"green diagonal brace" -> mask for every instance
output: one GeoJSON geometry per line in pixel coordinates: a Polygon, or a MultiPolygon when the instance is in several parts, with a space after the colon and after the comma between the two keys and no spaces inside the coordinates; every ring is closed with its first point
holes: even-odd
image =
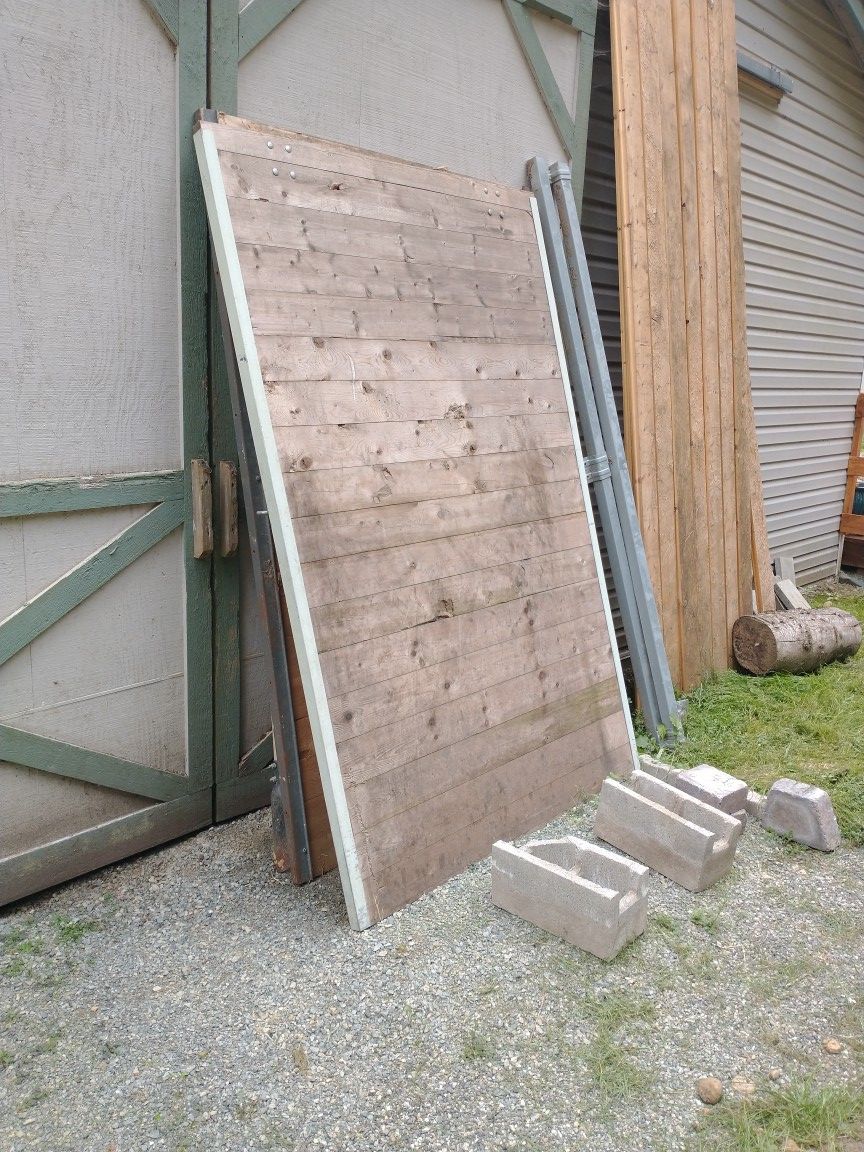
{"type": "Polygon", "coordinates": [[[184,521],[184,503],[178,500],[162,503],[121,532],[101,548],[0,623],[0,666],[64,616],[178,527],[184,521]]]}
{"type": "Polygon", "coordinates": [[[0,484],[0,518],[15,517],[160,503],[167,500],[182,500],[184,495],[184,474],[178,470],[169,472],[46,479],[0,484]]]}
{"type": "Polygon", "coordinates": [[[241,60],[250,52],[286,18],[298,7],[302,0],[251,0],[239,13],[239,59],[241,60]]]}
{"type": "Polygon", "coordinates": [[[0,725],[0,760],[160,801],[171,800],[187,794],[189,786],[186,777],[173,775],[139,764],[4,725],[0,725]]]}
{"type": "MultiPolygon", "coordinates": [[[[572,173],[574,195],[577,206],[581,205],[587,144],[587,133],[593,63],[594,25],[587,29],[588,17],[581,10],[589,5],[580,5],[580,47],[576,118],[571,116],[548,61],[524,0],[501,0],[523,52],[533,77],[569,159],[572,173]]],[[[591,6],[596,17],[596,3],[591,6]]]]}
{"type": "Polygon", "coordinates": [[[179,10],[180,0],[146,0],[146,3],[176,46],[179,40],[179,10]]]}
{"type": "Polygon", "coordinates": [[[570,24],[581,31],[585,31],[594,36],[596,24],[596,0],[517,0],[527,7],[551,18],[559,20],[570,24]]]}

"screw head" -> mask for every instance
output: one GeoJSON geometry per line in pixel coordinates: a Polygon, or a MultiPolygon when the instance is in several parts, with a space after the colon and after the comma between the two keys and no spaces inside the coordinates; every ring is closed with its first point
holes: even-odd
{"type": "Polygon", "coordinates": [[[267,149],[272,149],[273,147],[273,142],[268,140],[266,144],[267,149]]]}
{"type": "Polygon", "coordinates": [[[272,171],[273,175],[278,175],[278,171],[279,171],[277,167],[273,167],[272,171]]]}
{"type": "Polygon", "coordinates": [[[289,154],[292,150],[292,146],[290,144],[286,144],[285,147],[285,152],[289,154]]]}
{"type": "Polygon", "coordinates": [[[296,174],[294,170],[290,170],[290,178],[292,179],[296,179],[296,174]]]}

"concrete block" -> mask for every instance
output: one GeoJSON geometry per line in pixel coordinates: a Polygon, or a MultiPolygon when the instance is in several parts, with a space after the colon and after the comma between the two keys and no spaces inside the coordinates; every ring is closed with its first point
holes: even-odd
{"type": "Polygon", "coordinates": [[[801,844],[826,852],[835,850],[842,840],[830,796],[821,788],[785,778],[775,782],[769,790],[761,810],[760,818],[763,826],[774,832],[788,837],[801,844]]]}
{"type": "Polygon", "coordinates": [[[677,778],[681,771],[681,769],[644,754],[639,756],[641,770],[644,772],[668,784],[675,784],[677,778]]]}
{"type": "Polygon", "coordinates": [[[492,850],[492,902],[498,906],[604,960],[612,959],[624,946],[643,932],[646,924],[648,869],[573,836],[559,839],[534,841],[521,848],[502,841],[496,842],[492,850]]]}
{"type": "Polygon", "coordinates": [[[608,778],[603,783],[594,828],[597,836],[691,891],[702,891],[721,879],[731,868],[742,827],[737,819],[641,771],[633,772],[626,786],[608,778]]]}
{"type": "Polygon", "coordinates": [[[757,791],[752,790],[748,790],[745,806],[746,813],[752,818],[759,819],[761,815],[761,811],[765,801],[765,797],[757,791]]]}
{"type": "Polygon", "coordinates": [[[702,764],[680,772],[673,782],[675,787],[711,806],[733,816],[743,824],[747,822],[746,803],[748,787],[745,782],[708,764],[702,764]]]}

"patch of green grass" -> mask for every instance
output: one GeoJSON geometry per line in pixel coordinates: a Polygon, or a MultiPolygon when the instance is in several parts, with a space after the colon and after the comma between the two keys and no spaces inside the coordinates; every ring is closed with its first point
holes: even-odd
{"type": "Polygon", "coordinates": [[[61,915],[56,915],[52,921],[58,941],[65,944],[72,944],[77,943],[87,934],[98,930],[102,926],[98,920],[70,919],[61,915]]]}
{"type": "Polygon", "coordinates": [[[596,1023],[597,1029],[594,1039],[582,1052],[588,1071],[601,1094],[607,1099],[619,1099],[646,1089],[652,1081],[652,1073],[635,1062],[632,1057],[632,1047],[621,1038],[620,1032],[633,1024],[652,1022],[656,1013],[652,1002],[633,993],[614,992],[606,996],[587,998],[585,1002],[586,1010],[596,1023]]]}
{"type": "Polygon", "coordinates": [[[14,1062],[14,1058],[12,1054],[5,1050],[0,1050],[0,1069],[4,1069],[10,1066],[14,1062]]]}
{"type": "Polygon", "coordinates": [[[11,930],[0,938],[0,946],[4,952],[10,955],[20,955],[24,954],[35,955],[42,953],[43,943],[40,937],[30,936],[25,928],[19,927],[11,930]]]}
{"type": "Polygon", "coordinates": [[[698,1149],[728,1152],[779,1152],[787,1140],[795,1141],[802,1149],[817,1149],[821,1152],[839,1152],[843,1138],[858,1134],[864,1121],[864,1093],[858,1088],[846,1085],[817,1086],[810,1080],[781,1089],[772,1089],[765,1095],[721,1104],[710,1113],[704,1131],[697,1145],[698,1149]]]}
{"type": "MultiPolygon", "coordinates": [[[[664,751],[667,760],[684,768],[707,762],[746,780],[751,787],[765,792],[776,779],[786,775],[822,787],[830,793],[844,838],[854,846],[864,846],[864,726],[860,722],[860,702],[864,693],[864,647],[849,661],[831,664],[810,674],[755,677],[731,671],[705,681],[689,693],[685,726],[687,740],[664,751]]],[[[831,604],[851,613],[864,623],[864,592],[844,590],[835,594],[810,597],[813,607],[831,604]]],[[[643,729],[639,743],[649,738],[643,729]]]]}
{"type": "Polygon", "coordinates": [[[703,908],[696,908],[691,914],[690,918],[692,923],[712,935],[716,935],[720,930],[720,918],[719,914],[715,909],[703,908]]]}
{"type": "Polygon", "coordinates": [[[26,968],[24,960],[20,956],[14,958],[3,966],[0,970],[0,975],[11,977],[16,977],[23,974],[26,968]]]}
{"type": "Polygon", "coordinates": [[[672,916],[664,911],[660,911],[653,916],[652,923],[664,933],[677,933],[680,926],[679,922],[672,916]]]}
{"type": "Polygon", "coordinates": [[[471,1031],[465,1038],[462,1049],[462,1058],[467,1061],[485,1060],[491,1058],[494,1053],[494,1047],[488,1039],[476,1031],[471,1031]]]}

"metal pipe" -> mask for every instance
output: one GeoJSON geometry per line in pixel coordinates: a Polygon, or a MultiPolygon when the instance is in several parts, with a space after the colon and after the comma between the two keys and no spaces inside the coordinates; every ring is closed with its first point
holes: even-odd
{"type": "Polygon", "coordinates": [[[596,410],[611,471],[611,479],[622,527],[629,569],[632,577],[641,631],[653,682],[661,721],[670,735],[680,732],[680,711],[675,695],[633,494],[620,426],[572,187],[570,168],[560,161],[550,167],[550,182],[559,220],[571,289],[582,334],[596,410]]]}

